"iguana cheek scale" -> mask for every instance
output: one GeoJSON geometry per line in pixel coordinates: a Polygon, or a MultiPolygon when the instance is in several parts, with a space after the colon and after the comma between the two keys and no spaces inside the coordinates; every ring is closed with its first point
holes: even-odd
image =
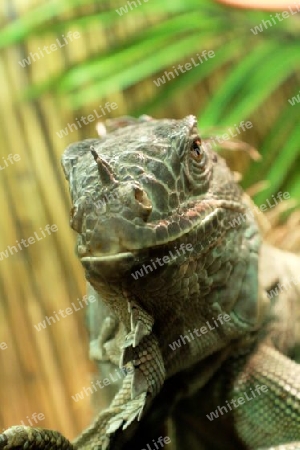
{"type": "Polygon", "coordinates": [[[229,427],[245,448],[256,450],[265,446],[276,449],[284,441],[285,449],[300,448],[289,443],[300,438],[299,419],[285,435],[276,430],[271,438],[267,433],[268,421],[264,411],[270,409],[270,399],[277,398],[280,405],[282,395],[296,410],[300,404],[299,366],[278,353],[276,348],[262,339],[269,323],[270,304],[264,284],[258,280],[261,242],[257,226],[250,213],[238,227],[229,226],[238,216],[249,211],[242,192],[224,161],[211,150],[202,148],[195,117],[189,116],[181,120],[155,120],[145,116],[138,120],[127,117],[106,123],[111,132],[98,139],[89,139],[69,146],[64,153],[62,163],[72,198],[71,227],[78,232],[77,253],[85,269],[89,292],[97,296],[97,304],[89,306],[89,325],[91,336],[90,354],[103,370],[118,365],[125,373],[108,408],[101,412],[92,425],[71,446],[61,437],[53,432],[11,428],[2,435],[3,448],[14,448],[16,441],[25,448],[36,448],[38,438],[44,447],[51,440],[50,448],[105,449],[117,450],[134,436],[138,420],[157,411],[156,398],[163,399],[170,386],[177,386],[169,406],[173,408],[176,427],[176,404],[182,397],[200,423],[206,416],[201,409],[207,402],[200,396],[210,389],[212,398],[220,402],[223,398],[222,387],[227,386],[226,396],[239,390],[248,391],[258,383],[267,384],[272,395],[252,402],[257,405],[252,417],[244,405],[234,411],[229,427]],[[171,352],[169,344],[225,314],[230,318],[208,332],[171,352]],[[178,254],[166,264],[137,279],[132,276],[137,269],[169,254],[172,249],[191,244],[192,251],[178,254]],[[298,374],[296,378],[278,368],[278,360],[298,374]],[[295,382],[294,389],[299,401],[294,399],[286,388],[288,381],[295,382]]]}

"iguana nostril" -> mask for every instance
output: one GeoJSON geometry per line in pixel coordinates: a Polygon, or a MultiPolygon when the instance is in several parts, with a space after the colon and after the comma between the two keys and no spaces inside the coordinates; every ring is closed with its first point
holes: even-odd
{"type": "Polygon", "coordinates": [[[138,187],[134,187],[134,193],[135,199],[137,203],[139,211],[139,215],[141,216],[143,220],[146,220],[149,216],[152,210],[152,204],[146,192],[142,189],[138,187]]]}
{"type": "Polygon", "coordinates": [[[143,201],[143,190],[137,187],[136,189],[135,187],[135,198],[138,202],[142,203],[143,201]]]}
{"type": "Polygon", "coordinates": [[[152,210],[152,205],[146,193],[146,192],[139,188],[135,188],[134,193],[135,191],[135,199],[146,208],[151,208],[152,210]]]}

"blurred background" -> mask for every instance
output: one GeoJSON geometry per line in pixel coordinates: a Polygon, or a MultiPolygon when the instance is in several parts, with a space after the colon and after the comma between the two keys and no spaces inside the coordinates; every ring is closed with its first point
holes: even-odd
{"type": "Polygon", "coordinates": [[[59,310],[78,303],[85,293],[84,273],[74,254],[75,234],[69,227],[70,204],[67,185],[60,164],[61,155],[66,146],[74,141],[97,136],[96,121],[126,115],[148,114],[158,118],[168,117],[179,118],[191,113],[198,117],[201,133],[224,154],[233,168],[243,174],[242,184],[260,205],[267,200],[273,205],[278,192],[288,192],[294,201],[268,208],[264,229],[278,245],[299,252],[300,146],[299,111],[300,107],[300,2],[259,2],[266,10],[239,8],[250,4],[246,1],[180,0],[97,0],[2,0],[0,6],[1,98],[0,137],[1,228],[0,237],[0,430],[14,424],[34,422],[33,413],[43,414],[45,419],[37,419],[39,426],[58,429],[71,439],[91,421],[90,394],[75,402],[71,397],[89,386],[94,367],[88,360],[88,338],[84,322],[85,308],[38,331],[34,326],[59,310]],[[240,129],[237,137],[248,144],[225,138],[223,143],[216,137],[240,129]],[[26,247],[21,240],[36,236],[35,243],[26,247]],[[47,225],[56,225],[57,231],[48,233],[44,230],[47,225]],[[243,121],[253,124],[243,131],[240,125],[243,121]]]}

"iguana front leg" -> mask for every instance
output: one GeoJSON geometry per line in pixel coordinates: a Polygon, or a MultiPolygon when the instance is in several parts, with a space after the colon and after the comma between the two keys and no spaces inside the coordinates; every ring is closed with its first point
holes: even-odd
{"type": "Polygon", "coordinates": [[[300,450],[300,365],[292,361],[271,346],[269,342],[260,345],[252,355],[232,360],[231,370],[239,375],[234,379],[232,387],[228,395],[228,400],[235,398],[242,398],[244,402],[240,401],[238,407],[233,410],[234,421],[237,433],[250,450],[273,449],[295,449],[300,450]],[[261,386],[266,386],[262,391],[261,386]],[[244,393],[248,395],[249,401],[244,393]]]}
{"type": "Polygon", "coordinates": [[[124,342],[121,360],[121,366],[127,373],[124,379],[120,390],[117,394],[108,408],[100,413],[92,425],[77,439],[73,443],[75,447],[81,450],[99,449],[106,450],[110,445],[113,434],[119,429],[126,429],[134,420],[139,419],[143,411],[148,399],[149,402],[158,393],[164,382],[165,376],[165,372],[163,360],[157,339],[152,331],[153,322],[153,318],[138,305],[132,302],[128,302],[128,307],[130,315],[131,330],[127,335],[124,342]]]}
{"type": "Polygon", "coordinates": [[[267,245],[262,245],[260,268],[260,284],[268,293],[272,306],[270,319],[265,328],[265,337],[261,337],[252,355],[240,358],[233,363],[233,374],[238,374],[234,381],[232,395],[243,391],[248,392],[251,388],[254,392],[257,385],[265,385],[268,390],[261,395],[257,395],[253,401],[248,401],[234,410],[234,419],[239,436],[247,443],[250,449],[258,450],[300,450],[300,375],[299,352],[300,337],[299,330],[300,290],[298,284],[300,265],[300,258],[293,254],[279,250],[267,245]]]}

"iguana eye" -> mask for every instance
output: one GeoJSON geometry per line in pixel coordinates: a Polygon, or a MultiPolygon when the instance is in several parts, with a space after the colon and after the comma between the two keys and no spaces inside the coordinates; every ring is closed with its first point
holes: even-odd
{"type": "Polygon", "coordinates": [[[200,137],[197,137],[193,139],[190,150],[191,150],[191,155],[193,158],[195,160],[200,163],[201,166],[204,166],[206,161],[206,156],[204,151],[201,146],[201,141],[200,137]]]}

